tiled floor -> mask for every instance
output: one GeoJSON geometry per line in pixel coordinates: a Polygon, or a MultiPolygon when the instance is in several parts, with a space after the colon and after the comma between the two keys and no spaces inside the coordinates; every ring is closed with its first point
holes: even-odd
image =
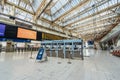
{"type": "Polygon", "coordinates": [[[33,59],[28,58],[30,57],[30,52],[20,53],[3,53],[5,52],[0,53],[0,80],[120,80],[120,57],[117,57],[113,56],[106,51],[96,50],[98,51],[90,50],[84,50],[85,55],[90,57],[85,57],[85,59],[84,61],[80,60],[71,60],[72,63],[70,64],[66,63],[68,62],[68,59],[64,59],[58,58],[60,59],[54,58],[48,58],[48,61],[46,62],[41,63],[39,62],[35,62],[35,61],[35,57],[37,52],[34,52],[33,58],[33,59]],[[58,64],[58,62],[61,62],[61,64],[58,64]]]}

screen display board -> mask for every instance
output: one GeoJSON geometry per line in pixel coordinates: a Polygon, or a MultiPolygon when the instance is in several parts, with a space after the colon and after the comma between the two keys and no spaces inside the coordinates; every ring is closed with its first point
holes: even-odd
{"type": "Polygon", "coordinates": [[[32,39],[36,40],[37,33],[35,32],[37,31],[27,30],[29,29],[18,28],[17,38],[23,38],[28,39],[32,39]]]}
{"type": "Polygon", "coordinates": [[[16,39],[17,37],[17,28],[19,27],[11,25],[6,25],[5,34],[5,38],[9,38],[16,39]]]}
{"type": "Polygon", "coordinates": [[[38,32],[37,30],[37,40],[40,41],[42,40],[42,32],[38,32]]]}
{"type": "Polygon", "coordinates": [[[4,35],[5,31],[5,25],[4,24],[0,24],[0,36],[4,36],[5,34],[4,35]]]}

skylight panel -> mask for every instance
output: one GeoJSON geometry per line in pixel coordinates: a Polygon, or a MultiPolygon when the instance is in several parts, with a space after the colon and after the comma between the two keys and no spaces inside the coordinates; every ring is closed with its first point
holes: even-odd
{"type": "Polygon", "coordinates": [[[64,5],[70,0],[60,0],[61,4],[64,5]]]}
{"type": "Polygon", "coordinates": [[[37,10],[41,4],[41,2],[44,0],[34,0],[32,4],[34,10],[37,11],[37,10]]]}
{"type": "Polygon", "coordinates": [[[73,6],[75,6],[80,2],[77,0],[72,0],[71,3],[75,5],[73,6]]]}
{"type": "Polygon", "coordinates": [[[54,6],[53,8],[52,6],[51,11],[52,14],[56,12],[56,8],[54,6]]]}
{"type": "Polygon", "coordinates": [[[56,7],[58,11],[62,6],[59,1],[55,4],[54,8],[55,7],[56,7]]]}
{"type": "Polygon", "coordinates": [[[12,6],[6,5],[4,7],[4,12],[2,13],[9,14],[10,14],[12,9],[12,6]]]}
{"type": "Polygon", "coordinates": [[[18,5],[19,0],[8,0],[8,2],[11,2],[17,5],[18,5]]]}
{"type": "Polygon", "coordinates": [[[32,11],[32,9],[30,5],[27,5],[26,8],[27,10],[32,11]]]}
{"type": "Polygon", "coordinates": [[[25,8],[26,5],[27,4],[21,1],[20,4],[21,7],[25,8]]]}
{"type": "Polygon", "coordinates": [[[72,7],[69,2],[68,4],[66,4],[64,8],[66,10],[68,10],[72,7]]]}

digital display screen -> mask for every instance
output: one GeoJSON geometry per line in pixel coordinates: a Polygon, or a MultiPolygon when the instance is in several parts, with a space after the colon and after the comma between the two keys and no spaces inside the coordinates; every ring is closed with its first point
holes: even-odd
{"type": "Polygon", "coordinates": [[[37,33],[36,32],[36,31],[29,30],[21,28],[18,28],[17,38],[23,38],[28,39],[32,39],[36,40],[37,33]]]}
{"type": "Polygon", "coordinates": [[[0,36],[4,36],[5,30],[5,25],[4,24],[0,24],[0,36]]]}
{"type": "Polygon", "coordinates": [[[5,33],[5,37],[8,38],[16,39],[17,37],[17,29],[18,27],[11,25],[6,25],[5,33]]]}
{"type": "Polygon", "coordinates": [[[37,40],[40,41],[42,40],[42,32],[38,32],[37,30],[37,40]]]}

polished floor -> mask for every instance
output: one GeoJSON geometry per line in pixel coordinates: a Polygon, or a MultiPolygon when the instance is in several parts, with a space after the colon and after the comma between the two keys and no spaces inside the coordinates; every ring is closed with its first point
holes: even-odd
{"type": "Polygon", "coordinates": [[[30,56],[31,52],[19,52],[21,53],[16,52],[10,53],[6,53],[4,52],[0,53],[0,80],[120,80],[120,57],[117,57],[113,56],[106,51],[96,50],[90,50],[86,49],[88,50],[84,50],[84,54],[86,55],[84,59],[84,61],[78,59],[72,60],[70,60],[71,64],[68,64],[69,60],[68,59],[64,59],[52,57],[51,58],[49,57],[47,62],[39,62],[35,61],[35,59],[37,52],[33,52],[33,56],[32,54],[33,59],[30,59],[30,56]],[[61,62],[61,64],[58,64],[58,62],[61,62]]]}

